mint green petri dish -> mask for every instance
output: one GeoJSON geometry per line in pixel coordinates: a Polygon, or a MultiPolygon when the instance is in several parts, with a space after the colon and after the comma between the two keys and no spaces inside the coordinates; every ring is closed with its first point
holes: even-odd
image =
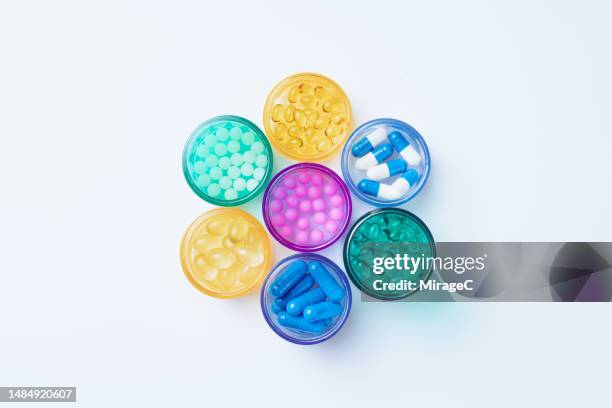
{"type": "Polygon", "coordinates": [[[184,176],[191,189],[202,199],[212,204],[222,206],[237,206],[252,199],[262,192],[269,181],[273,168],[273,155],[271,147],[264,133],[253,122],[238,116],[225,115],[212,118],[204,122],[191,134],[184,147],[182,161],[184,176]]]}

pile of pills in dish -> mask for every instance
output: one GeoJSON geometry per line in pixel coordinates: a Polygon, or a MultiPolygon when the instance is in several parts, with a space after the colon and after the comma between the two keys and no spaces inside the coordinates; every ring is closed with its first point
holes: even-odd
{"type": "Polygon", "coordinates": [[[192,284],[205,293],[217,297],[234,297],[248,292],[259,284],[269,269],[271,261],[271,246],[267,234],[259,222],[249,214],[239,209],[216,209],[206,213],[195,221],[188,229],[183,240],[181,248],[181,258],[185,273],[192,284]]]}
{"type": "Polygon", "coordinates": [[[350,131],[351,123],[351,108],[347,97],[343,90],[334,82],[330,79],[316,74],[298,74],[281,81],[270,93],[264,109],[264,127],[272,142],[281,152],[291,158],[299,160],[321,160],[329,156],[344,143],[350,131]]]}
{"type": "Polygon", "coordinates": [[[274,330],[291,341],[321,341],[323,336],[329,336],[343,324],[350,308],[350,288],[343,273],[333,262],[326,258],[318,255],[306,255],[298,254],[284,260],[272,271],[266,282],[262,291],[262,308],[265,318],[274,330]]]}
{"type": "Polygon", "coordinates": [[[261,190],[272,173],[272,151],[266,138],[260,130],[255,125],[243,118],[230,116],[222,116],[211,119],[199,127],[188,142],[185,148],[183,160],[184,173],[192,189],[202,198],[214,204],[225,205],[236,205],[246,201],[261,190]]]}
{"type": "Polygon", "coordinates": [[[312,163],[301,163],[289,167],[277,174],[270,183],[265,193],[263,201],[263,210],[264,220],[271,234],[280,242],[289,248],[301,251],[310,251],[319,250],[330,245],[338,239],[348,226],[352,208],[350,195],[345,185],[337,175],[327,167],[312,163]]]}
{"type": "Polygon", "coordinates": [[[393,119],[378,119],[365,124],[353,132],[343,153],[343,172],[348,183],[355,193],[366,201],[380,206],[393,205],[398,205],[408,200],[418,192],[426,180],[429,170],[429,155],[427,147],[422,138],[415,129],[404,123],[393,119]]]}

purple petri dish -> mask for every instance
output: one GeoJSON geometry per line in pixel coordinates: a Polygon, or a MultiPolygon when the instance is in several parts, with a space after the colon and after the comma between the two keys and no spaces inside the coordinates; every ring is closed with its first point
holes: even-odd
{"type": "Polygon", "coordinates": [[[262,209],[265,224],[271,234],[278,242],[291,249],[302,252],[311,252],[320,250],[329,246],[338,240],[347,229],[351,217],[352,205],[349,191],[343,180],[332,170],[322,165],[313,163],[299,163],[288,167],[273,177],[264,194],[262,209]]]}
{"type": "MultiPolygon", "coordinates": [[[[277,335],[286,340],[299,345],[310,345],[320,343],[331,338],[342,328],[349,316],[352,304],[352,293],[348,279],[339,266],[329,259],[321,255],[310,253],[300,253],[288,257],[279,262],[271,271],[266,278],[261,289],[260,299],[263,316],[270,327],[277,335]],[[279,310],[274,310],[273,305],[276,299],[271,293],[270,288],[278,276],[284,272],[294,261],[303,261],[310,265],[311,262],[318,261],[323,265],[329,274],[345,291],[345,295],[339,302],[342,312],[328,321],[325,330],[319,333],[313,333],[284,326],[279,323],[278,316],[279,310]]],[[[315,282],[314,287],[318,287],[315,282]]]]}

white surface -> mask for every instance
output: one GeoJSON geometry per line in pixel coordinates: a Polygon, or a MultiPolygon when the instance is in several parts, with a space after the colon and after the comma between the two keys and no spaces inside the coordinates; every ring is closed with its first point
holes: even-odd
{"type": "MultiPolygon", "coordinates": [[[[2,176],[0,283],[0,385],[75,385],[80,406],[262,406],[282,402],[292,407],[412,405],[479,407],[500,406],[610,407],[611,304],[361,304],[355,292],[355,306],[346,328],[333,340],[316,347],[299,347],[280,340],[263,322],[256,295],[231,302],[205,297],[190,286],[179,267],[178,248],[182,232],[208,207],[189,190],[181,174],[180,157],[184,140],[201,121],[219,114],[239,114],[260,123],[266,93],[284,76],[301,71],[321,72],[338,81],[352,100],[356,124],[381,116],[403,118],[422,132],[432,152],[433,167],[428,187],[406,207],[424,219],[438,240],[563,241],[612,240],[610,153],[612,149],[610,49],[612,9],[609,2],[391,2],[345,3],[319,2],[238,3],[229,1],[205,2],[50,2],[4,1],[0,6],[0,168],[2,176]]],[[[340,262],[340,245],[323,253],[340,262]]],[[[327,164],[339,171],[338,158],[327,164]]],[[[257,202],[246,206],[259,214],[257,202]]],[[[278,259],[290,251],[276,249],[278,259]]],[[[367,206],[355,205],[357,215],[367,206]]]]}

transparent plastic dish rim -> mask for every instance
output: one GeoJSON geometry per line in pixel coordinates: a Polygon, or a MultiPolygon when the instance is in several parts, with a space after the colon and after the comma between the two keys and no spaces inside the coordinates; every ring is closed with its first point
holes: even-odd
{"type": "MultiPolygon", "coordinates": [[[[389,213],[396,212],[408,217],[418,224],[425,233],[429,241],[430,246],[432,250],[432,256],[435,257],[437,252],[434,238],[431,232],[425,223],[416,215],[406,210],[399,208],[379,208],[368,212],[356,221],[348,232],[343,248],[343,262],[348,276],[358,289],[366,295],[380,300],[389,301],[395,301],[403,299],[412,295],[418,291],[418,289],[410,292],[400,297],[391,298],[374,294],[364,289],[362,283],[355,278],[348,256],[349,247],[355,233],[362,224],[372,217],[382,213],[389,213]]],[[[430,268],[422,279],[426,281],[429,280],[433,272],[433,268],[430,268]]]]}
{"type": "MultiPolygon", "coordinates": [[[[288,150],[283,148],[274,138],[268,120],[271,116],[271,110],[274,103],[273,99],[277,98],[279,91],[283,89],[293,82],[301,80],[300,78],[311,76],[319,78],[324,81],[328,81],[339,89],[343,97],[346,102],[348,115],[347,120],[349,131],[352,127],[352,109],[349,98],[343,88],[336,82],[332,79],[322,74],[311,72],[300,72],[286,77],[277,83],[269,93],[264,104],[263,121],[265,132],[270,135],[272,143],[279,152],[284,156],[291,159],[301,161],[306,159],[310,161],[315,161],[319,162],[328,159],[338,151],[340,145],[325,153],[309,157],[303,155],[295,154],[288,150]]],[[[350,136],[350,134],[344,138],[343,142],[346,142],[350,136]]]]}
{"type": "Polygon", "coordinates": [[[327,167],[317,163],[304,162],[294,164],[282,170],[274,176],[267,186],[263,196],[262,205],[262,212],[265,225],[272,236],[280,243],[284,246],[290,249],[302,252],[315,252],[331,246],[341,238],[347,230],[352,214],[352,201],[351,196],[344,181],[332,170],[327,167]],[[343,224],[336,236],[331,240],[318,246],[301,246],[287,240],[281,236],[272,225],[268,211],[268,199],[271,193],[271,189],[280,178],[295,168],[312,168],[320,170],[324,172],[334,179],[338,184],[343,193],[345,199],[347,203],[347,213],[343,224]]]}
{"type": "Polygon", "coordinates": [[[232,207],[240,205],[249,201],[257,196],[264,188],[271,177],[273,166],[273,150],[265,134],[259,127],[249,120],[240,116],[230,115],[221,115],[209,119],[199,125],[191,134],[184,146],[182,157],[183,174],[189,186],[195,194],[208,203],[225,207],[232,207]],[[192,145],[197,137],[203,129],[219,121],[232,121],[239,122],[253,131],[261,138],[265,146],[268,158],[268,162],[266,168],[266,173],[264,177],[260,182],[256,189],[239,199],[233,200],[222,200],[211,197],[203,193],[197,186],[189,174],[188,167],[189,154],[192,145]]]}
{"type": "Polygon", "coordinates": [[[422,189],[428,180],[430,169],[430,155],[428,147],[423,138],[417,130],[407,123],[396,119],[388,118],[379,118],[364,123],[353,131],[347,140],[342,152],[341,161],[341,165],[343,177],[350,190],[363,201],[371,205],[378,207],[394,207],[406,203],[416,196],[422,189]],[[391,201],[381,200],[367,196],[359,190],[350,175],[348,167],[349,157],[354,140],[363,130],[369,127],[378,125],[385,124],[403,129],[407,133],[417,140],[421,147],[425,156],[425,160],[427,164],[418,186],[414,193],[400,199],[391,201]]]}
{"type": "Polygon", "coordinates": [[[344,325],[347,320],[351,310],[352,304],[352,294],[349,281],[345,273],[331,260],[321,255],[312,253],[299,253],[290,256],[282,260],[274,266],[263,282],[260,295],[260,302],[263,315],[267,323],[275,333],[284,339],[290,342],[301,345],[311,345],[320,343],[329,339],[335,335],[344,325]],[[347,298],[344,307],[343,312],[338,321],[333,328],[320,336],[307,340],[300,339],[289,335],[280,330],[273,321],[266,303],[266,295],[269,289],[269,284],[272,278],[279,269],[291,262],[305,258],[309,258],[317,260],[323,263],[329,269],[329,265],[333,265],[333,271],[341,280],[346,290],[346,294],[347,298]]]}

